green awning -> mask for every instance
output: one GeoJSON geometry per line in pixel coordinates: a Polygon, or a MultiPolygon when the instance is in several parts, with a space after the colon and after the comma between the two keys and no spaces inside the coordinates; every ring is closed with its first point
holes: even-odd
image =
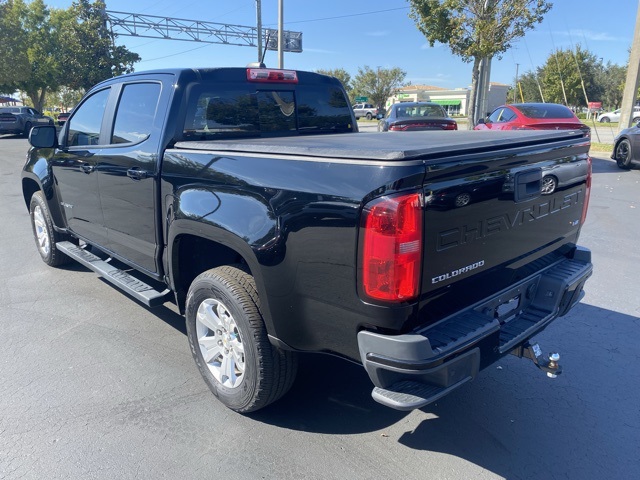
{"type": "Polygon", "coordinates": [[[447,100],[432,99],[430,102],[445,106],[450,106],[461,105],[461,100],[447,100]]]}

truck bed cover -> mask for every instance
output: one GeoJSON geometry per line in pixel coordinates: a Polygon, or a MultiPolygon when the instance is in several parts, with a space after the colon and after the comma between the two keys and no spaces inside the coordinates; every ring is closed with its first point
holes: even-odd
{"type": "Polygon", "coordinates": [[[350,133],[335,135],[322,135],[201,141],[185,141],[176,143],[175,147],[181,149],[258,154],[311,156],[315,157],[366,160],[397,161],[417,159],[436,159],[442,156],[450,157],[454,154],[477,153],[485,151],[496,151],[532,145],[537,147],[565,140],[576,139],[585,135],[579,130],[559,131],[438,131],[391,133],[350,133]]]}

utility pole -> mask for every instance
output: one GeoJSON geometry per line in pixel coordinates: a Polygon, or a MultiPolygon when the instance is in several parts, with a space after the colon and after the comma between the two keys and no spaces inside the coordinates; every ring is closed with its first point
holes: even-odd
{"type": "Polygon", "coordinates": [[[518,81],[519,65],[520,64],[516,63],[516,68],[515,83],[513,99],[513,103],[517,103],[517,99],[518,81]]]}
{"type": "Polygon", "coordinates": [[[257,39],[258,63],[261,63],[262,59],[262,30],[261,7],[261,0],[256,0],[256,19],[257,39]]]}
{"type": "Polygon", "coordinates": [[[637,12],[635,30],[630,55],[626,80],[621,108],[622,113],[619,124],[619,131],[631,126],[633,107],[635,103],[638,88],[640,81],[640,7],[637,12]]]}
{"type": "Polygon", "coordinates": [[[278,68],[282,69],[284,68],[283,53],[284,30],[283,19],[283,0],[279,0],[278,3],[278,68]]]}

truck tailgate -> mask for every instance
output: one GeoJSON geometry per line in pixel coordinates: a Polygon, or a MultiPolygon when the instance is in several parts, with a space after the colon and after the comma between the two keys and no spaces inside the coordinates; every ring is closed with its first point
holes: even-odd
{"type": "Polygon", "coordinates": [[[460,155],[428,163],[424,186],[424,241],[422,291],[423,305],[429,304],[428,312],[422,313],[436,320],[463,306],[500,291],[519,279],[564,258],[575,246],[582,223],[585,204],[588,198],[589,142],[585,139],[577,142],[535,147],[518,147],[500,151],[460,155]],[[542,183],[549,186],[543,194],[542,183]]]}

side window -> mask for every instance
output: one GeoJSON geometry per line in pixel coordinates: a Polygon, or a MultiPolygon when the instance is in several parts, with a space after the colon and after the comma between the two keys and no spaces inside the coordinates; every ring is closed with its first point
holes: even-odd
{"type": "Polygon", "coordinates": [[[513,120],[516,118],[516,114],[511,110],[509,108],[505,108],[502,115],[501,120],[503,122],[508,122],[513,120]]]}
{"type": "Polygon", "coordinates": [[[500,121],[500,116],[504,109],[502,108],[498,108],[488,117],[488,121],[491,123],[496,123],[500,121]]]}
{"type": "Polygon", "coordinates": [[[114,127],[110,144],[137,143],[143,141],[150,135],[157,108],[161,87],[160,83],[136,83],[124,85],[116,113],[114,127]]]}
{"type": "Polygon", "coordinates": [[[98,145],[100,136],[101,125],[110,91],[110,87],[95,93],[84,102],[81,105],[69,121],[69,127],[67,141],[67,146],[85,146],[98,145]]]}

